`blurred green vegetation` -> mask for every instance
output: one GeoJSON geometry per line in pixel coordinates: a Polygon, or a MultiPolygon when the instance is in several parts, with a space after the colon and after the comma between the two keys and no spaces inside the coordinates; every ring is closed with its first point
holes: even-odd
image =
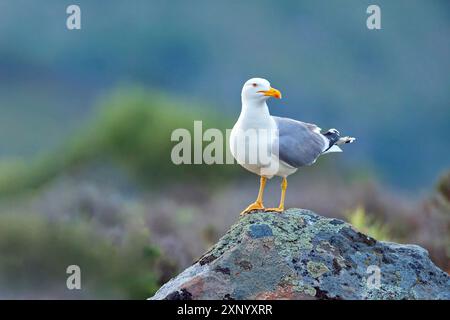
{"type": "Polygon", "coordinates": [[[443,205],[447,205],[448,211],[446,212],[450,212],[450,171],[448,171],[442,175],[437,185],[437,193],[442,199],[444,203],[443,205]]]}
{"type": "Polygon", "coordinates": [[[151,295],[158,287],[158,275],[155,271],[155,267],[159,254],[156,248],[148,244],[148,230],[137,225],[128,226],[126,236],[119,240],[103,235],[88,221],[73,221],[69,224],[59,221],[53,221],[43,215],[27,213],[12,212],[0,214],[0,290],[3,297],[39,297],[43,299],[53,296],[60,296],[68,293],[66,286],[66,280],[69,275],[64,272],[68,266],[74,264],[79,266],[81,270],[81,285],[80,296],[75,292],[71,297],[92,297],[104,299],[111,298],[129,298],[142,299],[151,295]]]}
{"type": "MultiPolygon", "coordinates": [[[[235,171],[233,166],[226,165],[190,165],[188,170],[184,165],[174,165],[170,157],[172,147],[178,142],[171,142],[172,131],[178,128],[188,129],[192,134],[191,145],[193,145],[193,128],[195,120],[202,120],[204,130],[211,128],[219,128],[225,134],[225,130],[231,122],[204,107],[193,106],[193,102],[187,103],[168,98],[162,94],[155,92],[148,92],[141,88],[127,88],[118,90],[99,104],[91,120],[72,137],[55,150],[40,156],[33,160],[7,159],[0,161],[0,195],[9,195],[26,190],[35,189],[59,174],[98,161],[113,161],[144,185],[163,185],[178,180],[200,180],[204,183],[213,183],[229,178],[235,171]]],[[[224,155],[227,149],[224,143],[224,155]]]]}
{"type": "Polygon", "coordinates": [[[393,240],[389,226],[380,222],[374,217],[368,214],[365,209],[361,205],[352,211],[347,212],[346,216],[349,222],[357,229],[361,232],[370,236],[380,241],[393,241],[393,240]]]}

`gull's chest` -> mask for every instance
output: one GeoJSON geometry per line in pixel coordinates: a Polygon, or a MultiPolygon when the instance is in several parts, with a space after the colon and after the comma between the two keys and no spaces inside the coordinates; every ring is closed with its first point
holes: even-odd
{"type": "Polygon", "coordinates": [[[255,118],[240,118],[233,128],[230,137],[230,144],[231,152],[238,162],[243,165],[245,164],[253,166],[254,165],[259,167],[265,164],[265,159],[270,158],[272,145],[277,133],[277,127],[275,122],[271,117],[267,118],[260,118],[255,117],[255,118]]]}

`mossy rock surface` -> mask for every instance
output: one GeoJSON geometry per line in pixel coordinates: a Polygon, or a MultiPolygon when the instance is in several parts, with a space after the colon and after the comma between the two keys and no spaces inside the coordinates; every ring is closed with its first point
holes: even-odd
{"type": "Polygon", "coordinates": [[[193,265],[161,287],[151,299],[450,299],[450,276],[434,265],[425,249],[415,245],[405,245],[378,241],[355,230],[351,225],[340,220],[322,217],[310,211],[301,209],[290,209],[281,214],[261,212],[254,213],[243,217],[206,253],[193,265]]]}

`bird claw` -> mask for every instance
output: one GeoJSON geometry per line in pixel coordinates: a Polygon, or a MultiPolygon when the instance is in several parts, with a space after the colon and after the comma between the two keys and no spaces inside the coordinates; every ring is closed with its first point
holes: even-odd
{"type": "Polygon", "coordinates": [[[265,209],[262,203],[255,202],[250,205],[244,210],[240,213],[240,216],[244,216],[251,213],[255,211],[262,210],[264,210],[265,209]]]}

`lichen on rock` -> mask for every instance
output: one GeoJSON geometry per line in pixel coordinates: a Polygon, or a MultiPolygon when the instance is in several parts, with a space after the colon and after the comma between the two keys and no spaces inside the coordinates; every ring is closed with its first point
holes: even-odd
{"type": "Polygon", "coordinates": [[[161,287],[151,299],[450,299],[450,277],[431,262],[425,249],[414,245],[404,245],[378,241],[357,231],[349,224],[337,219],[324,218],[310,211],[301,209],[290,209],[281,214],[266,212],[258,212],[244,216],[207,252],[193,265],[161,287]]]}

